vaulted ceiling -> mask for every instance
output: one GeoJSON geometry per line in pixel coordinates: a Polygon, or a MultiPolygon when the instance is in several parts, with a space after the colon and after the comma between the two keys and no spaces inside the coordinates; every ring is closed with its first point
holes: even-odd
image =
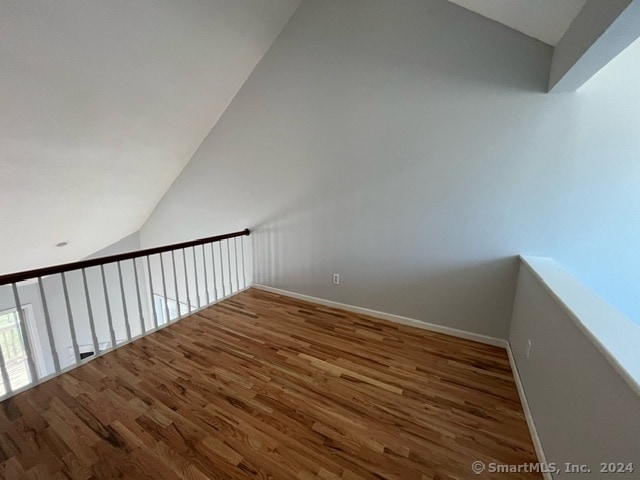
{"type": "MultiPolygon", "coordinates": [[[[135,0],[38,1],[0,0],[0,243],[0,274],[75,260],[88,255],[138,230],[234,97],[302,0],[135,0]],[[69,242],[65,248],[56,248],[59,242],[69,242]]],[[[586,0],[449,0],[554,46],[559,40],[586,0]]]]}
{"type": "Polygon", "coordinates": [[[450,1],[530,36],[550,45],[555,46],[565,33],[571,22],[583,7],[586,0],[450,0],[450,1]]]}
{"type": "Polygon", "coordinates": [[[139,229],[149,214],[187,162],[297,8],[302,0],[196,0],[178,3],[172,0],[124,0],[44,1],[0,0],[0,273],[77,260],[139,229]],[[66,248],[55,248],[58,242],[70,242],[66,248]]]}

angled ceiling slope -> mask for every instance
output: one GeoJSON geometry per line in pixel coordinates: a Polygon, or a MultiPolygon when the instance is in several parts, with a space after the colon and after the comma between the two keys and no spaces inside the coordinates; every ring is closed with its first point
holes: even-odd
{"type": "Polygon", "coordinates": [[[552,46],[556,45],[567,30],[572,21],[585,4],[585,0],[448,0],[452,2],[539,40],[552,46]]]}
{"type": "Polygon", "coordinates": [[[142,0],[28,2],[16,0],[1,0],[0,5],[0,222],[0,273],[77,260],[137,230],[187,162],[296,9],[302,0],[197,0],[186,2],[142,0]],[[70,242],[66,248],[55,248],[56,242],[70,242]]]}

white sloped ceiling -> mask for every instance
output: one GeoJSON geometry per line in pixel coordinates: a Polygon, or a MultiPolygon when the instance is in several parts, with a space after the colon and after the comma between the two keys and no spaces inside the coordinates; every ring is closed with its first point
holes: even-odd
{"type": "Polygon", "coordinates": [[[585,0],[449,0],[452,2],[473,11],[550,45],[555,46],[562,37],[573,20],[585,4],[585,0]]]}
{"type": "Polygon", "coordinates": [[[297,8],[302,0],[82,0],[31,1],[19,0],[0,0],[0,273],[77,260],[138,230],[297,8]],[[58,242],[70,242],[66,248],[55,248],[58,242]]]}

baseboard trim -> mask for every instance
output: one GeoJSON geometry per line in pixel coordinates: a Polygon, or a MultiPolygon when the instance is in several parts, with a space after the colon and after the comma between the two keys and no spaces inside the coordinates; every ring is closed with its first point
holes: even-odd
{"type": "MultiPolygon", "coordinates": [[[[543,467],[548,465],[543,447],[530,409],[522,381],[519,374],[511,348],[510,344],[507,341],[507,346],[506,348],[510,364],[525,417],[532,439],[538,460],[538,461],[543,467]]],[[[553,480],[551,473],[544,471],[543,476],[544,480],[553,480]]]]}
{"type": "Polygon", "coordinates": [[[302,300],[334,308],[336,308],[385,320],[434,332],[474,341],[507,349],[508,345],[507,340],[492,337],[453,328],[434,324],[415,319],[382,312],[314,297],[285,290],[260,284],[253,284],[252,287],[261,290],[302,300]]]}

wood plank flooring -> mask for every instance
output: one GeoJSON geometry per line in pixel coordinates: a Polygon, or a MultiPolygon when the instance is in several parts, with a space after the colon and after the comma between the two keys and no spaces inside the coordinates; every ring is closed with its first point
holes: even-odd
{"type": "Polygon", "coordinates": [[[385,478],[408,479],[541,478],[538,474],[472,474],[472,461],[520,464],[537,461],[505,351],[494,347],[420,330],[251,289],[6,401],[0,405],[0,477],[10,479],[147,479],[151,480],[241,478],[306,479],[354,479],[385,478]]]}

